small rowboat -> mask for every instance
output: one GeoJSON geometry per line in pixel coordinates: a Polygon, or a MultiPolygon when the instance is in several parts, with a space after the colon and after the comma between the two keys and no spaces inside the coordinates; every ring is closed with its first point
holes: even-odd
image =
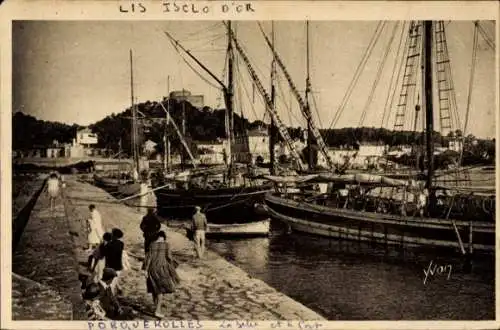
{"type": "MultiPolygon", "coordinates": [[[[264,220],[245,223],[229,224],[209,224],[207,233],[206,231],[206,236],[212,238],[242,238],[268,236],[269,232],[270,220],[266,219],[264,220]]],[[[186,228],[186,234],[189,239],[193,241],[193,232],[191,228],[186,228]]]]}

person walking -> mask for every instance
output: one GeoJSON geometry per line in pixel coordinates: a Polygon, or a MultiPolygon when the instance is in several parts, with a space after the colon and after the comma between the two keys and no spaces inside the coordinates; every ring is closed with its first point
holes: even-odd
{"type": "Polygon", "coordinates": [[[155,316],[161,318],[165,316],[162,312],[161,308],[162,300],[164,294],[173,293],[180,282],[179,277],[175,269],[176,267],[176,263],[172,256],[169,246],[166,240],[166,235],[164,231],[159,231],[155,236],[146,255],[144,271],[146,279],[147,288],[147,292],[152,294],[153,300],[155,307],[155,316]]]}
{"type": "Polygon", "coordinates": [[[111,233],[112,237],[111,241],[106,244],[103,248],[103,253],[105,260],[105,268],[109,268],[115,271],[117,276],[113,283],[113,288],[120,294],[121,290],[119,283],[121,272],[124,268],[123,260],[124,252],[124,244],[122,240],[123,236],[123,232],[117,228],[113,228],[111,233]]]}
{"type": "Polygon", "coordinates": [[[89,269],[92,275],[90,281],[97,284],[102,277],[103,271],[105,267],[105,260],[104,251],[105,247],[112,239],[112,233],[106,232],[103,236],[103,241],[93,252],[89,257],[88,261],[89,269]]]}
{"type": "Polygon", "coordinates": [[[50,204],[50,210],[54,212],[56,198],[58,197],[60,190],[60,182],[56,173],[51,173],[47,181],[47,192],[49,196],[50,204]]]}
{"type": "Polygon", "coordinates": [[[208,228],[207,220],[205,214],[201,210],[201,206],[196,206],[195,209],[196,210],[192,220],[192,227],[194,238],[195,248],[198,258],[203,258],[205,250],[205,235],[208,228]]]}
{"type": "Polygon", "coordinates": [[[90,217],[88,220],[88,237],[89,251],[95,249],[101,242],[101,238],[103,237],[104,233],[101,216],[94,204],[89,205],[90,217]]]}
{"type": "Polygon", "coordinates": [[[153,209],[148,209],[147,214],[143,218],[140,225],[140,228],[143,233],[144,241],[144,248],[146,254],[149,250],[149,246],[154,239],[156,238],[156,234],[161,230],[161,224],[153,209]]]}

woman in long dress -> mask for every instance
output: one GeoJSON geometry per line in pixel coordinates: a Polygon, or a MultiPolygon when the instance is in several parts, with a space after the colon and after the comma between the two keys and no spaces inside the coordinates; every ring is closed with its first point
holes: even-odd
{"type": "Polygon", "coordinates": [[[160,231],[156,236],[156,239],[151,244],[149,250],[146,255],[144,268],[147,281],[147,292],[152,294],[155,307],[155,316],[161,318],[165,316],[161,312],[162,295],[174,292],[180,281],[176,269],[175,261],[172,256],[169,246],[166,240],[166,235],[164,231],[160,231]]]}

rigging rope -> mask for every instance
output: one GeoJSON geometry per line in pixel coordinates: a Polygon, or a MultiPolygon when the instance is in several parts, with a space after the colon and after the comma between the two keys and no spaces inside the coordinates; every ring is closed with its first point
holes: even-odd
{"type": "Polygon", "coordinates": [[[191,50],[192,53],[197,52],[195,53],[208,52],[221,52],[227,50],[224,48],[218,48],[214,49],[197,49],[191,50]]]}
{"type": "Polygon", "coordinates": [[[292,92],[290,88],[289,87],[289,92],[288,103],[286,103],[284,95],[283,94],[283,99],[287,106],[289,110],[288,115],[289,119],[290,127],[292,126],[292,115],[293,111],[292,96],[292,92]]]}
{"type": "Polygon", "coordinates": [[[220,86],[218,86],[211,82],[206,78],[202,76],[202,74],[197,71],[192,65],[192,64],[188,62],[186,58],[182,55],[177,46],[173,41],[170,41],[173,46],[178,53],[181,58],[192,71],[201,79],[209,85],[218,90],[220,90],[220,86]]]}
{"type": "Polygon", "coordinates": [[[317,121],[320,129],[321,128],[322,130],[322,123],[318,108],[316,100],[316,98],[313,93],[311,93],[312,95],[311,100],[312,98],[313,107],[318,118],[317,117],[317,121]]]}
{"type": "MultiPolygon", "coordinates": [[[[305,85],[306,90],[309,87],[310,88],[309,92],[309,96],[312,100],[312,104],[313,108],[315,111],[317,118],[316,122],[318,123],[319,129],[322,129],[323,127],[320,114],[317,105],[315,94],[312,90],[310,82],[310,81],[314,79],[310,79],[310,72],[309,74],[308,81],[306,81],[306,86],[305,85]],[[308,86],[307,85],[308,83],[310,85],[308,86]]],[[[314,59],[314,55],[313,53],[314,47],[310,46],[308,50],[310,58],[314,59]]],[[[308,103],[309,103],[309,100],[304,100],[308,103]]],[[[306,39],[307,37],[307,31],[306,33],[306,39]]],[[[311,114],[311,119],[312,117],[312,112],[311,114]]]]}
{"type": "Polygon", "coordinates": [[[382,70],[384,69],[388,56],[389,52],[390,52],[399,22],[396,22],[393,28],[386,50],[378,67],[375,79],[372,85],[369,96],[365,105],[363,109],[361,117],[359,122],[358,127],[362,127],[364,123],[368,109],[373,99],[375,91],[382,75],[382,70]]]}
{"type": "Polygon", "coordinates": [[[198,35],[203,32],[207,32],[215,29],[222,26],[222,23],[220,22],[216,22],[216,23],[207,28],[203,28],[194,32],[190,33],[185,36],[184,40],[186,40],[190,37],[194,35],[198,35]]]}
{"type": "MultiPolygon", "coordinates": [[[[421,91],[421,85],[419,89],[416,83],[423,81],[422,73],[421,67],[419,67],[414,74],[415,74],[415,87],[413,88],[413,92],[411,96],[410,104],[415,107],[411,110],[415,112],[415,116],[410,116],[409,129],[413,131],[413,142],[415,145],[412,144],[412,149],[418,148],[424,146],[415,146],[418,139],[419,133],[417,130],[417,125],[420,118],[422,122],[422,133],[424,129],[424,111],[416,111],[416,107],[418,106],[422,109],[420,102],[421,102],[420,98],[423,91],[421,91]]],[[[419,42],[419,46],[420,56],[422,53],[423,42],[419,42]]],[[[423,59],[422,55],[420,59],[420,64],[423,59]]],[[[418,28],[418,22],[417,24],[417,30],[418,28]]]]}
{"type": "MultiPolygon", "coordinates": [[[[405,64],[405,59],[410,51],[408,46],[410,42],[411,38],[411,33],[409,32],[413,27],[413,23],[410,23],[407,29],[403,28],[402,33],[408,31],[405,41],[404,45],[401,49],[401,59],[398,70],[397,69],[396,79],[390,100],[388,104],[388,110],[387,115],[385,118],[385,125],[383,122],[383,126],[389,126],[389,120],[391,116],[392,109],[394,109],[394,104],[397,90],[396,86],[398,86],[400,82],[403,83],[403,77],[401,73],[405,64]]],[[[394,68],[396,67],[397,63],[396,60],[394,68]]]]}
{"type": "Polygon", "coordinates": [[[244,112],[243,99],[241,93],[241,88],[242,82],[241,84],[242,79],[241,74],[239,68],[239,64],[238,57],[234,55],[234,60],[236,69],[235,72],[236,80],[241,82],[237,85],[237,92],[235,95],[235,97],[240,108],[240,114],[241,118],[240,123],[240,128],[242,133],[245,134],[245,128],[244,121],[245,117],[244,112]]]}
{"type": "MultiPolygon", "coordinates": [[[[242,79],[241,74],[239,74],[237,80],[238,78],[240,83],[239,86],[243,85],[243,89],[248,100],[250,101],[250,96],[248,91],[246,87],[242,82],[243,82],[242,79]]],[[[251,108],[256,119],[258,118],[257,112],[256,111],[252,102],[250,102],[251,104],[251,108]]],[[[238,73],[240,73],[240,69],[238,66],[237,69],[238,73]]],[[[240,89],[241,91],[241,86],[240,89]]]]}
{"type": "Polygon", "coordinates": [[[350,84],[346,93],[343,98],[339,107],[334,115],[331,122],[329,126],[331,128],[335,126],[340,118],[342,113],[344,110],[346,105],[349,100],[352,93],[366,64],[367,61],[371,54],[374,47],[380,36],[382,31],[385,26],[386,22],[384,20],[383,22],[379,22],[367,48],[366,48],[361,61],[358,66],[356,70],[353,78],[350,84]]]}
{"type": "Polygon", "coordinates": [[[181,42],[186,45],[188,44],[191,45],[191,48],[196,48],[193,46],[200,47],[209,45],[213,46],[214,42],[221,39],[225,37],[226,35],[225,33],[217,32],[218,33],[208,34],[203,34],[196,37],[197,38],[179,40],[179,42],[181,42]]]}
{"type": "Polygon", "coordinates": [[[494,41],[490,39],[490,38],[486,32],[483,28],[479,23],[480,22],[476,21],[475,24],[482,36],[485,41],[490,48],[495,51],[495,45],[494,41]]]}
{"type": "MultiPolygon", "coordinates": [[[[220,74],[221,80],[220,78],[221,82],[226,77],[226,73],[228,65],[229,54],[226,51],[225,56],[224,65],[222,71],[221,76],[220,74]]],[[[217,104],[216,108],[219,109],[221,108],[222,104],[222,102],[225,102],[224,96],[224,92],[223,90],[219,88],[219,95],[217,98],[217,104]]]]}
{"type": "MultiPolygon", "coordinates": [[[[398,72],[390,80],[394,80],[393,78],[396,77],[392,90],[390,89],[386,100],[384,112],[384,116],[381,127],[388,126],[395,99],[396,93],[398,89],[396,88],[401,82],[401,91],[403,87],[404,79],[402,72],[407,63],[405,60],[410,53],[410,46],[412,35],[411,36],[412,30],[418,27],[418,23],[410,22],[408,24],[405,22],[402,27],[399,46],[397,51],[395,55],[396,56],[396,60],[393,67],[393,75],[396,71],[398,72]],[[403,38],[407,31],[405,41],[403,47],[403,38]],[[397,71],[396,68],[398,65],[398,58],[401,58],[397,71]],[[385,113],[387,114],[385,117],[385,113]]],[[[388,156],[385,159],[385,168],[387,169],[390,162],[388,156]]],[[[394,144],[396,137],[395,134],[392,139],[392,144],[394,144]]]]}
{"type": "MultiPolygon", "coordinates": [[[[289,115],[290,125],[292,128],[292,116],[297,122],[298,123],[302,123],[300,122],[304,120],[303,119],[302,115],[299,119],[295,113],[293,113],[291,106],[291,102],[290,100],[290,104],[286,104],[286,102],[283,103],[285,103],[285,107],[288,109],[289,115]]],[[[278,90],[280,93],[283,99],[284,101],[285,99],[285,97],[282,85],[281,84],[281,80],[276,79],[278,88],[278,90]]],[[[290,93],[291,95],[291,88],[289,88],[290,93]]],[[[291,96],[290,99],[291,101],[291,96]]]]}
{"type": "MultiPolygon", "coordinates": [[[[400,93],[402,93],[404,81],[404,72],[406,71],[406,67],[408,63],[408,57],[410,53],[410,49],[412,36],[412,29],[418,29],[419,24],[411,21],[408,27],[408,32],[403,49],[401,53],[401,62],[400,62],[395,86],[401,85],[400,93]]],[[[389,112],[386,118],[386,124],[389,125],[389,120],[391,116],[391,109],[395,109],[397,115],[398,107],[394,107],[394,103],[396,99],[396,93],[397,91],[395,87],[389,105],[389,112]]],[[[397,119],[395,116],[394,121],[394,125],[396,127],[397,119]]]]}
{"type": "Polygon", "coordinates": [[[472,96],[472,90],[474,79],[475,69],[477,56],[478,42],[478,25],[476,24],[474,29],[473,40],[473,47],[471,63],[471,72],[469,80],[469,85],[467,103],[465,122],[462,134],[462,146],[459,159],[459,164],[463,163],[462,162],[463,156],[463,146],[465,139],[469,118],[470,108],[472,96]]]}
{"type": "MultiPolygon", "coordinates": [[[[449,53],[447,43],[445,38],[443,38],[443,44],[445,53],[447,56],[448,61],[445,66],[446,73],[449,83],[449,89],[451,92],[449,94],[451,98],[451,103],[450,105],[455,122],[455,127],[459,128],[462,126],[459,113],[457,104],[453,78],[451,67],[451,61],[449,57],[449,53]]],[[[445,29],[443,24],[442,30],[443,28],[443,35],[445,36],[445,29]]]]}
{"type": "MultiPolygon", "coordinates": [[[[386,113],[388,117],[391,114],[387,112],[392,104],[396,89],[395,87],[398,81],[394,82],[394,78],[399,76],[399,71],[396,76],[398,60],[400,51],[403,44],[403,39],[405,30],[406,22],[403,22],[398,48],[395,55],[395,60],[389,85],[389,92],[388,92],[384,107],[384,110],[381,123],[381,128],[385,126],[384,123],[385,123],[386,113]],[[391,103],[389,103],[389,99],[391,99],[391,103]],[[390,97],[392,93],[392,98],[390,97]]],[[[404,53],[404,48],[403,51],[404,53]]]]}

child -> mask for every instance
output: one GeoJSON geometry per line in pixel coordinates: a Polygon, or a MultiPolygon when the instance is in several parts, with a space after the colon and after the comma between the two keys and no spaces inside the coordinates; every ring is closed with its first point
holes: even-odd
{"type": "Polygon", "coordinates": [[[120,305],[113,289],[113,283],[116,279],[117,275],[116,271],[111,268],[106,268],[103,270],[103,274],[102,279],[98,282],[99,292],[99,299],[106,314],[106,317],[113,319],[115,319],[124,312],[123,311],[120,305]]]}
{"type": "Polygon", "coordinates": [[[51,211],[54,211],[56,198],[58,197],[60,188],[60,183],[56,173],[51,173],[48,180],[47,181],[47,186],[46,191],[48,192],[50,201],[50,207],[51,211]]]}
{"type": "Polygon", "coordinates": [[[121,292],[118,282],[121,271],[124,270],[123,258],[124,254],[124,244],[122,240],[123,236],[123,232],[117,228],[112,228],[112,238],[110,242],[106,244],[103,249],[103,253],[105,260],[105,267],[113,269],[117,273],[117,277],[115,281],[114,286],[118,292],[121,292]]]}
{"type": "Polygon", "coordinates": [[[112,238],[112,233],[106,232],[103,236],[103,241],[92,253],[89,257],[88,264],[89,270],[92,274],[91,278],[93,283],[98,283],[102,276],[103,269],[105,268],[105,264],[104,249],[106,245],[110,242],[112,238]]]}
{"type": "Polygon", "coordinates": [[[125,306],[121,306],[115,293],[113,289],[113,284],[117,278],[117,272],[110,268],[104,268],[103,273],[102,280],[100,280],[98,285],[99,289],[99,299],[103,309],[104,309],[107,318],[115,320],[130,320],[136,318],[137,314],[134,310],[129,307],[125,306]]]}
{"type": "Polygon", "coordinates": [[[87,315],[90,320],[106,320],[106,313],[101,304],[99,300],[100,290],[99,285],[95,283],[91,283],[86,289],[83,295],[85,302],[87,315]]]}

